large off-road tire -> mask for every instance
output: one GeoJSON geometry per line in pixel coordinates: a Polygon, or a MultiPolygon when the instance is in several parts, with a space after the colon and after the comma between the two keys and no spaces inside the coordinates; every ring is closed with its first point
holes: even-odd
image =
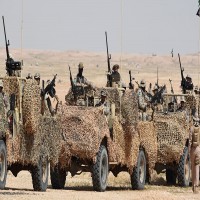
{"type": "Polygon", "coordinates": [[[170,169],[166,169],[166,181],[168,185],[175,185],[176,183],[176,175],[174,171],[170,169]]]}
{"type": "Polygon", "coordinates": [[[136,166],[133,169],[133,171],[131,175],[130,174],[131,180],[132,189],[137,190],[135,189],[139,190],[144,189],[144,187],[146,179],[146,159],[144,151],[141,149],[139,152],[136,166]]]}
{"type": "Polygon", "coordinates": [[[31,172],[32,178],[32,180],[34,191],[46,191],[48,183],[49,169],[49,162],[47,158],[43,163],[41,159],[40,159],[37,165],[38,166],[34,166],[31,172]]]}
{"type": "Polygon", "coordinates": [[[92,168],[92,177],[93,187],[95,191],[99,191],[102,192],[106,190],[107,185],[107,181],[109,166],[108,156],[106,147],[103,145],[101,145],[98,152],[96,159],[96,164],[95,162],[92,168]]]}
{"type": "Polygon", "coordinates": [[[180,186],[185,187],[189,186],[190,180],[190,168],[191,168],[189,155],[188,148],[189,147],[185,147],[182,155],[180,159],[177,171],[178,179],[178,183],[180,186]]]}
{"type": "Polygon", "coordinates": [[[7,158],[6,147],[4,141],[0,140],[0,189],[4,189],[6,184],[7,172],[7,158]]]}
{"type": "Polygon", "coordinates": [[[58,164],[53,167],[53,169],[51,166],[50,171],[51,180],[52,188],[55,189],[63,189],[65,185],[67,173],[66,170],[61,168],[59,162],[58,164]]]}

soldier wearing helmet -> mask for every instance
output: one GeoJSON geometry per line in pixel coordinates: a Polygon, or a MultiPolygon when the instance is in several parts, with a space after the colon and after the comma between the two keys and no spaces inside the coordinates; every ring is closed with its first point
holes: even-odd
{"type": "Polygon", "coordinates": [[[105,115],[108,115],[110,112],[110,107],[107,101],[106,102],[107,95],[106,91],[102,90],[101,93],[100,101],[94,106],[96,107],[103,106],[103,111],[105,115]]]}
{"type": "Polygon", "coordinates": [[[80,62],[78,66],[78,73],[76,77],[76,80],[75,81],[78,86],[80,85],[87,86],[91,87],[92,89],[96,89],[95,88],[92,83],[87,80],[83,75],[83,72],[84,66],[82,62],[80,62]]]}
{"type": "Polygon", "coordinates": [[[28,73],[27,77],[25,78],[28,79],[32,79],[32,77],[31,73],[28,73]]]}
{"type": "Polygon", "coordinates": [[[38,85],[40,85],[40,74],[39,73],[35,73],[34,78],[38,85]]]}
{"type": "Polygon", "coordinates": [[[119,67],[119,66],[120,65],[117,64],[113,65],[111,76],[112,87],[113,87],[117,84],[118,86],[122,86],[120,85],[121,83],[121,79],[119,71],[118,73],[119,67]]]}
{"type": "Polygon", "coordinates": [[[183,96],[181,96],[180,99],[180,104],[177,110],[178,111],[183,112],[181,111],[185,111],[186,107],[185,103],[186,103],[185,97],[183,96]]]}
{"type": "Polygon", "coordinates": [[[188,74],[185,79],[186,81],[185,85],[186,93],[192,93],[193,89],[193,85],[191,76],[188,74]]]}
{"type": "Polygon", "coordinates": [[[150,99],[147,95],[145,88],[146,88],[146,83],[144,79],[140,81],[139,89],[138,90],[137,94],[138,98],[138,102],[139,110],[140,111],[139,116],[140,120],[145,121],[147,120],[147,116],[146,112],[148,103],[146,103],[150,101],[150,99]]]}
{"type": "Polygon", "coordinates": [[[195,96],[196,95],[200,94],[199,93],[199,89],[197,85],[196,85],[194,89],[195,96]]]}

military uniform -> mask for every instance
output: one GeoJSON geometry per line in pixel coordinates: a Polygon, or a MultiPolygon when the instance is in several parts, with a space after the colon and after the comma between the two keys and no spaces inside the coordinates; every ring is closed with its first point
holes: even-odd
{"type": "Polygon", "coordinates": [[[34,78],[34,80],[38,83],[36,84],[40,85],[40,74],[39,73],[35,73],[34,78]]]}
{"type": "Polygon", "coordinates": [[[197,188],[199,185],[199,170],[200,158],[200,154],[199,137],[199,127],[193,127],[190,132],[191,147],[190,150],[191,163],[192,173],[192,189],[194,193],[198,193],[197,188]]]}
{"type": "Polygon", "coordinates": [[[105,91],[101,91],[101,98],[99,102],[95,105],[95,107],[99,107],[102,106],[103,108],[103,112],[106,116],[107,115],[110,113],[110,106],[108,102],[106,100],[107,95],[105,91]]]}
{"type": "Polygon", "coordinates": [[[143,86],[145,89],[146,84],[144,80],[141,80],[140,84],[140,88],[138,90],[137,95],[138,99],[139,113],[139,119],[143,121],[147,121],[148,116],[147,115],[146,111],[147,107],[147,103],[146,102],[150,100],[148,96],[145,93],[142,88],[143,86]]]}
{"type": "Polygon", "coordinates": [[[114,86],[118,85],[116,86],[121,87],[121,77],[119,71],[118,73],[119,65],[117,64],[115,64],[112,69],[112,72],[110,76],[111,76],[112,87],[116,87],[114,86]]]}

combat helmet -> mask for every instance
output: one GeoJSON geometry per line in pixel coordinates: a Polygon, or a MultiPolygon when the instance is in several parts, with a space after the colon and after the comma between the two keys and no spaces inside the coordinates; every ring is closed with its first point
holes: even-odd
{"type": "Polygon", "coordinates": [[[28,79],[32,79],[32,77],[31,73],[28,73],[27,77],[25,78],[28,79]]]}
{"type": "Polygon", "coordinates": [[[113,65],[113,66],[112,70],[116,70],[119,69],[119,65],[117,64],[113,65]]]}
{"type": "Polygon", "coordinates": [[[36,79],[40,79],[40,74],[39,73],[35,73],[34,78],[36,79]]]}
{"type": "Polygon", "coordinates": [[[146,87],[146,83],[144,79],[143,78],[140,82],[140,87],[146,87]]]}
{"type": "Polygon", "coordinates": [[[156,83],[152,91],[158,90],[158,87],[156,83]]]}
{"type": "Polygon", "coordinates": [[[81,61],[78,66],[79,69],[83,69],[84,67],[83,63],[81,61]]]}
{"type": "Polygon", "coordinates": [[[107,97],[107,93],[103,90],[101,92],[101,96],[107,97]]]}

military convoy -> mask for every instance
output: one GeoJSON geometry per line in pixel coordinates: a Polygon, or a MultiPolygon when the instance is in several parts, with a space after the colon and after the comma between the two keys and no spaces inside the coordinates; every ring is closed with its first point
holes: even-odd
{"type": "MultiPolygon", "coordinates": [[[[130,174],[130,178],[132,189],[143,189],[146,181],[151,181],[151,176],[154,169],[158,173],[165,171],[167,182],[175,185],[177,177],[179,186],[188,186],[190,181],[190,163],[188,150],[189,144],[189,137],[190,121],[184,112],[168,112],[168,107],[161,112],[154,112],[150,121],[139,121],[138,99],[135,91],[132,87],[126,90],[122,87],[111,83],[111,78],[108,74],[108,80],[107,87],[101,88],[97,88],[93,91],[85,86],[80,86],[77,93],[70,74],[72,88],[66,96],[66,103],[58,105],[57,113],[53,116],[43,108],[45,99],[44,97],[47,92],[53,96],[55,95],[55,77],[47,87],[49,91],[45,90],[43,85],[42,91],[37,83],[31,79],[24,79],[19,76],[21,69],[21,63],[13,60],[9,55],[7,38],[5,33],[6,48],[7,56],[6,68],[8,76],[1,78],[3,85],[5,94],[8,98],[9,104],[9,108],[5,111],[3,101],[0,101],[0,188],[3,189],[6,183],[7,170],[10,170],[16,177],[20,170],[27,170],[31,172],[34,191],[45,191],[48,183],[49,162],[52,187],[56,189],[60,189],[64,188],[68,171],[72,176],[81,174],[83,172],[90,172],[92,175],[92,181],[94,190],[99,191],[105,191],[107,187],[107,179],[110,171],[116,177],[121,171],[125,171],[130,174]],[[96,106],[101,99],[101,91],[107,95],[106,105],[96,106]]],[[[107,48],[107,55],[108,65],[111,58],[108,53],[108,46],[107,48]]],[[[171,94],[163,94],[168,98],[171,94]]]]}

